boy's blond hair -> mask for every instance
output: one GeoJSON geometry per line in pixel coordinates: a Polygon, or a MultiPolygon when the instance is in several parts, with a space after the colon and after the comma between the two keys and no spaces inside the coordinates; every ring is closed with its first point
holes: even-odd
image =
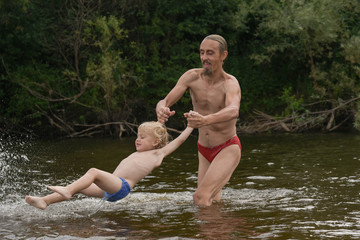
{"type": "Polygon", "coordinates": [[[149,121],[151,122],[145,122],[141,124],[138,128],[138,131],[144,131],[151,134],[155,137],[155,139],[159,141],[159,144],[155,147],[157,148],[161,148],[168,144],[169,139],[169,135],[168,133],[165,125],[161,123],[153,121],[149,121]]]}

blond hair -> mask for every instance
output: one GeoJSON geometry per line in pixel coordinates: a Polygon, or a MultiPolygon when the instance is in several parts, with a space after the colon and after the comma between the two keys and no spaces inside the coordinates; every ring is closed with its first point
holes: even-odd
{"type": "Polygon", "coordinates": [[[211,34],[213,35],[210,35],[204,38],[204,39],[208,39],[216,41],[219,43],[219,48],[221,53],[225,52],[228,49],[226,40],[221,36],[216,34],[211,34]]]}
{"type": "Polygon", "coordinates": [[[150,122],[145,122],[141,124],[138,128],[138,131],[144,131],[148,133],[152,134],[159,143],[156,147],[157,148],[161,148],[168,144],[169,139],[169,135],[168,133],[165,125],[161,123],[153,121],[148,121],[150,122]]]}

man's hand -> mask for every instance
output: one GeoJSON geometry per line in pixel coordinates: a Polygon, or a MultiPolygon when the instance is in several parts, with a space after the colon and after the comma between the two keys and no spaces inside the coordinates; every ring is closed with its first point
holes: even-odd
{"type": "Polygon", "coordinates": [[[206,125],[206,117],[202,115],[197,112],[191,110],[187,113],[184,113],[185,118],[187,118],[188,124],[188,126],[194,128],[198,128],[202,127],[206,125]]]}
{"type": "Polygon", "coordinates": [[[167,122],[169,117],[174,115],[175,113],[175,111],[170,111],[170,108],[168,107],[159,107],[161,108],[157,109],[157,118],[160,123],[163,123],[167,122]]]}

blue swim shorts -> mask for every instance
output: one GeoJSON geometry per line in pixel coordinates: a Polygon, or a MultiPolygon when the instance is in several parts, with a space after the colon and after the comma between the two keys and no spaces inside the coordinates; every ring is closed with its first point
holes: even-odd
{"type": "Polygon", "coordinates": [[[131,189],[127,181],[124,179],[120,177],[120,179],[123,181],[121,189],[117,192],[112,194],[110,194],[106,192],[104,194],[104,199],[110,202],[115,202],[119,200],[124,198],[130,193],[131,189]]]}

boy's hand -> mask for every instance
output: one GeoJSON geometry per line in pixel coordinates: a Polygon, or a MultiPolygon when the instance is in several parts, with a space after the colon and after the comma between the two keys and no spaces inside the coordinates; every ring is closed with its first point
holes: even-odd
{"type": "Polygon", "coordinates": [[[187,119],[188,123],[188,126],[194,128],[199,128],[206,125],[206,120],[205,116],[203,116],[197,112],[191,110],[187,113],[184,113],[184,115],[187,119]]]}

